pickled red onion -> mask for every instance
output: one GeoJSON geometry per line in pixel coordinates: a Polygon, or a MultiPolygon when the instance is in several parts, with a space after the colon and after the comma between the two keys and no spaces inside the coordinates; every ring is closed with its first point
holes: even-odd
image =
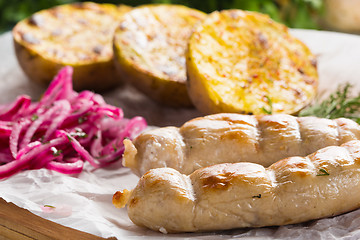
{"type": "Polygon", "coordinates": [[[72,67],[64,67],[53,80],[39,102],[32,102],[27,95],[19,96],[12,104],[0,106],[0,179],[5,178],[24,170],[45,168],[67,174],[81,173],[85,161],[89,162],[94,168],[106,166],[121,159],[124,150],[123,139],[128,138],[132,139],[148,126],[142,117],[135,117],[131,119],[124,118],[122,109],[116,107],[106,103],[102,96],[89,91],[75,92],[72,86],[72,67]]]}

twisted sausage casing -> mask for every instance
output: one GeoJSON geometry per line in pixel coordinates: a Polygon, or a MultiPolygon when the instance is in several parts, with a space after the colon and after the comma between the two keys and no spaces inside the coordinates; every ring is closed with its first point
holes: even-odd
{"type": "Polygon", "coordinates": [[[327,146],[338,146],[348,141],[360,139],[360,126],[352,120],[341,118],[333,120],[313,117],[296,117],[284,114],[268,115],[216,114],[197,118],[187,122],[179,128],[175,127],[167,127],[155,129],[142,133],[132,143],[129,139],[124,141],[125,146],[124,165],[132,169],[134,173],[140,176],[152,168],[171,167],[185,174],[189,174],[199,168],[221,163],[250,162],[261,164],[266,167],[283,158],[294,156],[305,156],[327,146]]]}
{"type": "Polygon", "coordinates": [[[118,192],[113,197],[114,204],[121,207],[127,203],[129,217],[135,224],[164,232],[188,232],[233,229],[234,228],[271,226],[298,223],[310,220],[337,215],[360,207],[360,141],[354,140],[346,143],[341,146],[332,146],[321,149],[316,152],[305,157],[290,157],[279,161],[266,168],[258,164],[245,162],[220,164],[198,169],[190,175],[185,175],[171,168],[160,168],[151,170],[141,177],[136,187],[131,193],[125,194],[118,192]]]}

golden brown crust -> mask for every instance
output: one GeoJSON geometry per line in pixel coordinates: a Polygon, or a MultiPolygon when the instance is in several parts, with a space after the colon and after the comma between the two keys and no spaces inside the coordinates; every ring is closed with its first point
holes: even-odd
{"type": "Polygon", "coordinates": [[[201,186],[203,191],[215,191],[219,194],[221,194],[217,191],[227,191],[230,187],[234,185],[239,184],[239,182],[246,182],[250,184],[256,184],[259,182],[259,178],[262,182],[264,180],[262,176],[264,175],[265,169],[263,166],[257,164],[249,163],[244,163],[240,165],[228,163],[219,164],[199,169],[192,173],[190,177],[194,182],[199,180],[199,185],[201,186]]]}
{"type": "MultiPolygon", "coordinates": [[[[112,201],[113,205],[114,205],[118,208],[124,208],[127,203],[129,199],[131,192],[131,191],[125,189],[122,191],[117,191],[113,196],[112,201]]],[[[128,204],[130,204],[136,200],[132,199],[130,203],[128,204]]]]}
{"type": "Polygon", "coordinates": [[[318,80],[315,57],[305,45],[290,34],[284,25],[274,22],[267,16],[259,13],[236,10],[222,10],[224,11],[210,13],[207,18],[197,25],[190,39],[186,56],[187,69],[189,78],[188,85],[189,94],[195,106],[202,112],[206,114],[224,112],[263,114],[270,110],[274,113],[296,113],[310,102],[315,95],[318,80]]]}
{"type": "Polygon", "coordinates": [[[20,64],[24,71],[32,80],[42,83],[49,83],[60,68],[66,65],[71,65],[74,69],[74,87],[77,89],[88,89],[101,91],[113,86],[118,85],[121,81],[113,63],[113,55],[112,44],[113,34],[119,20],[124,13],[130,10],[130,7],[124,5],[118,6],[110,4],[97,4],[89,2],[85,2],[58,6],[50,9],[40,11],[34,14],[30,17],[20,22],[14,27],[13,32],[14,43],[17,57],[20,64]]]}
{"type": "Polygon", "coordinates": [[[137,88],[151,98],[164,105],[177,106],[190,106],[191,102],[188,96],[185,84],[186,80],[185,57],[185,49],[194,24],[205,17],[205,14],[197,10],[178,5],[173,5],[161,4],[159,5],[146,5],[135,8],[125,15],[115,33],[114,42],[114,50],[119,71],[127,76],[126,78],[137,88]]]}

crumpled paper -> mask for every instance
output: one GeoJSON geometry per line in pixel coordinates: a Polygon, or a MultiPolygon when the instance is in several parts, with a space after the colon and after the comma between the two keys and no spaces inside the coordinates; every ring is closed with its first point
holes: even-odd
{"type": "MultiPolygon", "coordinates": [[[[5,180],[0,180],[0,197],[19,206],[29,210],[35,214],[60,224],[103,237],[115,237],[119,239],[182,239],[186,238],[193,239],[325,239],[360,239],[360,209],[336,217],[321,219],[300,224],[276,227],[240,229],[216,232],[204,233],[170,234],[166,235],[136,226],[128,218],[126,209],[117,209],[111,204],[113,194],[117,191],[125,188],[132,189],[139,179],[119,162],[109,168],[94,170],[89,164],[85,164],[84,171],[77,175],[65,175],[44,169],[21,172],[5,180]]],[[[339,84],[348,82],[354,85],[356,90],[360,90],[360,38],[354,35],[308,30],[292,30],[292,33],[305,42],[316,55],[318,59],[318,67],[320,79],[319,90],[319,95],[324,95],[335,90],[339,84]]],[[[104,94],[106,101],[123,109],[126,117],[140,115],[146,118],[149,124],[155,126],[180,125],[189,119],[202,115],[194,109],[176,109],[160,107],[129,86],[124,85],[112,91],[104,94]]],[[[7,33],[0,36],[0,104],[11,102],[20,94],[30,95],[34,99],[38,99],[46,88],[28,81],[18,65],[13,49],[11,35],[7,33]]]]}

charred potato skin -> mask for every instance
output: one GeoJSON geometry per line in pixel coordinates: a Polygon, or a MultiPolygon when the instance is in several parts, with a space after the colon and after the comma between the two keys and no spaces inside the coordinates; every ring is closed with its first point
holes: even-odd
{"type": "MultiPolygon", "coordinates": [[[[35,82],[46,85],[49,84],[60,69],[65,66],[72,66],[74,69],[73,81],[74,89],[78,90],[82,90],[86,89],[100,92],[103,91],[108,90],[122,83],[122,78],[118,73],[114,64],[112,52],[105,57],[95,57],[89,60],[74,62],[50,57],[37,49],[33,46],[41,43],[42,39],[39,39],[39,43],[30,43],[24,40],[23,35],[28,33],[23,31],[23,24],[31,25],[31,17],[18,23],[12,30],[14,47],[18,62],[24,72],[29,79],[35,82]]],[[[125,5],[116,6],[111,4],[98,4],[87,2],[81,4],[77,3],[58,6],[51,9],[44,10],[34,14],[42,15],[46,11],[55,11],[60,8],[59,12],[61,13],[61,8],[72,8],[76,9],[89,8],[99,8],[99,11],[112,11],[112,17],[120,19],[121,15],[130,10],[131,8],[125,5]],[[114,16],[116,12],[120,16],[114,16]]],[[[112,36],[109,42],[107,43],[112,51],[112,36]]],[[[116,29],[113,26],[113,31],[116,29]]]]}
{"type": "Polygon", "coordinates": [[[173,81],[164,81],[153,75],[147,71],[140,69],[122,57],[121,50],[114,46],[115,64],[117,70],[119,75],[123,76],[124,81],[128,82],[138,90],[147,96],[151,99],[160,104],[171,107],[189,107],[193,106],[191,101],[188,95],[186,86],[182,83],[173,81]]]}
{"type": "MultiPolygon", "coordinates": [[[[116,67],[121,75],[123,75],[125,80],[154,101],[162,105],[173,107],[191,107],[193,105],[188,95],[186,85],[186,73],[182,76],[177,72],[174,78],[167,76],[161,76],[157,74],[159,70],[148,69],[135,60],[128,56],[127,49],[124,50],[126,43],[123,42],[130,40],[122,37],[124,30],[124,21],[126,24],[126,17],[131,18],[131,14],[135,14],[136,11],[140,12],[144,11],[146,16],[146,11],[163,11],[165,15],[173,14],[175,12],[180,11],[179,18],[181,18],[181,14],[189,14],[184,18],[188,18],[192,20],[183,19],[192,23],[203,19],[206,15],[205,13],[184,6],[171,4],[147,4],[136,8],[124,15],[115,33],[113,45],[116,67]],[[167,9],[169,10],[167,14],[167,9]]],[[[185,58],[184,54],[187,46],[187,40],[182,52],[179,57],[184,56],[184,61],[185,63],[185,58]]],[[[192,29],[193,23],[188,27],[188,31],[192,29]]],[[[173,29],[179,27],[174,24],[174,26],[170,24],[173,29]]],[[[160,29],[156,30],[163,32],[168,30],[160,29]]],[[[156,35],[162,33],[154,31],[156,35]]],[[[187,39],[191,34],[187,34],[187,39]]],[[[152,55],[147,53],[147,57],[152,55]]],[[[175,14],[173,18],[177,17],[175,14]]],[[[184,69],[186,69],[185,64],[184,65],[184,69]]]]}
{"type": "MultiPolygon", "coordinates": [[[[253,114],[265,114],[269,112],[276,113],[295,114],[310,103],[316,94],[318,82],[316,59],[307,46],[299,40],[290,35],[287,27],[272,20],[266,15],[258,13],[231,9],[230,10],[216,11],[208,15],[208,17],[196,25],[190,38],[186,54],[186,62],[188,78],[187,87],[189,95],[193,103],[200,112],[207,114],[227,112],[253,114]],[[284,56],[286,63],[284,69],[277,67],[277,61],[283,61],[283,59],[272,58],[272,53],[263,56],[271,59],[258,69],[267,69],[265,73],[260,70],[254,73],[254,68],[248,67],[244,72],[248,74],[237,78],[238,82],[234,81],[226,87],[226,91],[218,91],[219,87],[214,87],[214,82],[219,86],[227,84],[221,82],[232,77],[236,64],[230,65],[212,65],[212,62],[225,60],[217,57],[217,53],[226,48],[216,48],[216,44],[208,45],[200,51],[197,44],[209,40],[203,37],[203,32],[207,33],[209,26],[215,26],[212,33],[216,32],[220,34],[223,29],[217,28],[217,24],[225,26],[232,31],[237,32],[233,29],[239,29],[239,26],[225,25],[224,21],[232,18],[236,19],[238,15],[245,16],[243,22],[250,21],[260,25],[259,29],[248,27],[248,30],[243,30],[244,36],[239,35],[244,45],[249,44],[249,52],[254,51],[260,58],[263,50],[260,46],[270,44],[264,50],[271,49],[272,45],[276,45],[273,50],[273,55],[285,52],[284,56]],[[214,76],[208,73],[207,69],[216,69],[220,74],[214,76]],[[226,73],[220,76],[221,69],[230,68],[230,74],[226,73]],[[248,35],[246,31],[258,33],[257,38],[248,35]],[[261,27],[267,30],[263,34],[261,27]],[[290,52],[293,47],[294,53],[290,52]],[[252,86],[253,81],[257,84],[252,86]],[[271,72],[277,70],[276,74],[271,72]]],[[[242,45],[220,39],[219,45],[226,44],[228,59],[236,57],[235,52],[244,51],[237,48],[242,45]]],[[[245,49],[244,54],[248,54],[245,49]]]]}
{"type": "MultiPolygon", "coordinates": [[[[121,76],[116,71],[113,60],[105,62],[99,62],[91,64],[81,65],[70,65],[74,68],[73,81],[74,89],[79,90],[87,89],[101,92],[107,90],[120,84],[121,76]]],[[[22,69],[29,78],[31,80],[37,83],[46,85],[50,83],[53,78],[58,72],[62,68],[68,64],[57,63],[44,58],[40,55],[26,48],[25,46],[14,41],[14,46],[17,59],[22,69]]]]}

